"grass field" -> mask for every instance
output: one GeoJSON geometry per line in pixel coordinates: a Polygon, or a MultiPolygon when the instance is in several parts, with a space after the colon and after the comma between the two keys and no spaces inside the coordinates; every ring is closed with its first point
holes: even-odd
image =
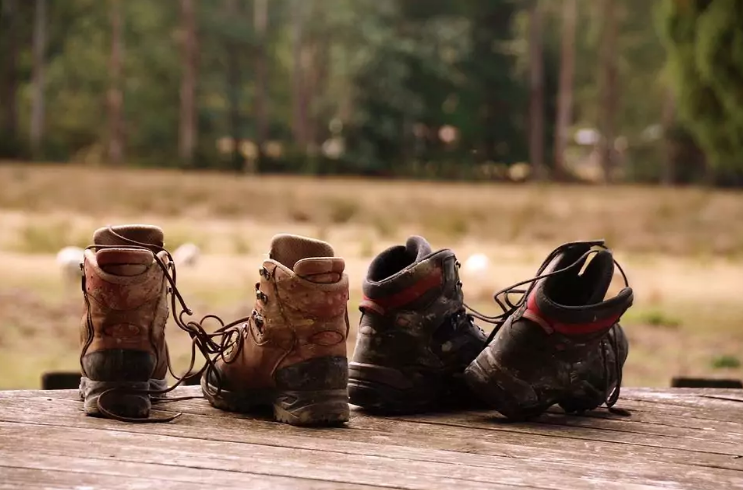
{"type": "MultiPolygon", "coordinates": [[[[232,175],[133,170],[108,170],[70,166],[0,164],[0,260],[3,265],[0,286],[0,388],[37,388],[43,370],[78,368],[77,338],[82,302],[79,283],[65,283],[53,257],[65,245],[87,246],[95,228],[111,223],[150,222],[163,227],[170,250],[187,241],[199,244],[204,255],[196,267],[178,269],[179,287],[198,317],[214,311],[228,321],[250,311],[258,267],[273,233],[292,232],[328,240],[347,261],[352,287],[350,309],[353,324],[356,320],[361,281],[370,258],[389,245],[403,242],[411,234],[423,234],[436,248],[452,247],[462,261],[475,252],[487,254],[491,265],[486,274],[462,276],[468,302],[490,314],[498,311],[489,298],[493,291],[533,275],[547,253],[562,242],[605,237],[628,274],[637,298],[624,320],[632,345],[624,377],[626,385],[666,386],[674,374],[742,378],[743,318],[743,194],[708,190],[547,185],[458,184],[289,177],[240,177],[232,175]]],[[[188,351],[187,335],[170,326],[169,338],[177,366],[184,367],[188,351]]]]}

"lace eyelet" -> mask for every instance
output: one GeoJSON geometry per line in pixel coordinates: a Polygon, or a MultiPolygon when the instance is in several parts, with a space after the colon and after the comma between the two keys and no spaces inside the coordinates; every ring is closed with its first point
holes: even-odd
{"type": "Polygon", "coordinates": [[[251,313],[251,317],[253,321],[253,323],[258,331],[258,333],[262,335],[263,334],[264,320],[263,316],[254,309],[251,313]]]}

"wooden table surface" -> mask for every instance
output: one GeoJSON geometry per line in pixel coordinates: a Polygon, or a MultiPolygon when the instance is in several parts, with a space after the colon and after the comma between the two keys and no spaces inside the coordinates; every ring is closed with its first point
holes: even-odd
{"type": "MultiPolygon", "coordinates": [[[[258,417],[228,413],[213,408],[202,398],[156,405],[158,416],[174,410],[184,414],[174,422],[158,424],[134,424],[84,416],[76,391],[0,391],[0,488],[130,488],[187,489],[204,488],[369,489],[373,488],[446,489],[528,488],[574,490],[591,488],[612,489],[680,488],[699,489],[743,488],[743,390],[697,389],[625,389],[617,406],[631,411],[629,416],[618,416],[603,409],[581,416],[566,416],[556,409],[529,423],[512,423],[489,411],[386,417],[371,416],[355,409],[347,426],[332,428],[296,428],[258,417]]],[[[200,395],[199,387],[178,388],[172,396],[200,395]]]]}

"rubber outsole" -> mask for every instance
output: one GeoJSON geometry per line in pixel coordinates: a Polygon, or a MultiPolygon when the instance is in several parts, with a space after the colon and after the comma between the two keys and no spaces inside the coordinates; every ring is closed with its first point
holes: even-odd
{"type": "Polygon", "coordinates": [[[393,368],[371,364],[351,362],[349,366],[349,380],[348,387],[350,403],[370,412],[381,414],[405,414],[449,411],[455,409],[473,409],[482,408],[475,397],[471,394],[460,376],[438,374],[420,375],[413,377],[393,368]]]}
{"type": "Polygon", "coordinates": [[[202,390],[206,399],[215,407],[227,411],[242,413],[252,413],[264,408],[272,408],[274,420],[292,425],[303,426],[316,426],[339,425],[350,420],[350,411],[348,403],[348,393],[346,389],[315,390],[298,391],[271,389],[235,392],[226,390],[219,390],[208,382],[205,375],[201,381],[202,390]]]}
{"type": "Polygon", "coordinates": [[[490,351],[486,349],[465,369],[464,378],[471,390],[492,408],[511,420],[522,421],[538,416],[553,404],[540,403],[539,397],[530,384],[516,378],[500,367],[490,351]]]}
{"type": "Polygon", "coordinates": [[[81,377],[79,390],[83,405],[84,412],[91,416],[103,416],[99,409],[98,400],[103,393],[108,392],[102,402],[106,410],[122,417],[135,418],[148,418],[151,410],[151,400],[149,395],[135,392],[162,390],[167,389],[167,380],[149,379],[151,380],[143,382],[117,381],[95,381],[83,376],[81,377]]]}
{"type": "Polygon", "coordinates": [[[352,405],[358,406],[370,412],[382,414],[406,414],[417,413],[434,409],[439,407],[435,400],[412,401],[408,400],[409,394],[403,394],[399,397],[394,394],[395,390],[385,386],[356,379],[350,377],[348,386],[349,396],[349,400],[352,405]]]}

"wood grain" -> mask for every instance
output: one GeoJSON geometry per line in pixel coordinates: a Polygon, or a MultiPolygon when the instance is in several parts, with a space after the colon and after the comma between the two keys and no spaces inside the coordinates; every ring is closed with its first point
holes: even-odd
{"type": "MultiPolygon", "coordinates": [[[[259,416],[228,413],[215,409],[201,398],[156,404],[153,409],[183,412],[184,416],[169,424],[133,424],[84,416],[75,390],[0,392],[0,488],[229,488],[368,489],[377,488],[432,489],[534,488],[555,490],[688,488],[697,489],[743,488],[743,403],[736,401],[741,390],[672,389],[664,390],[623,390],[620,406],[631,411],[631,417],[620,417],[601,410],[571,417],[556,409],[529,423],[510,423],[490,410],[377,418],[355,409],[346,427],[310,429],[279,424],[259,416]]],[[[178,388],[173,396],[199,396],[198,386],[178,388]]]]}

